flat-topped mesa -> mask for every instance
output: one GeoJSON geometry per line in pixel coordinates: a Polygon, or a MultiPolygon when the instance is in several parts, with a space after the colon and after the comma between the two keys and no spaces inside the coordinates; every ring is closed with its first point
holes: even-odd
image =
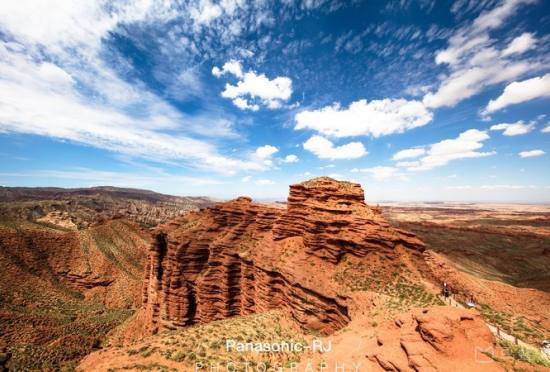
{"type": "Polygon", "coordinates": [[[423,250],[424,244],[412,234],[393,228],[383,218],[378,209],[367,206],[364,200],[364,193],[360,184],[340,181],[327,177],[320,177],[295,185],[291,185],[287,212],[278,219],[273,230],[274,239],[278,240],[298,236],[303,237],[305,248],[308,253],[335,263],[339,261],[344,254],[348,253],[358,256],[363,256],[374,251],[390,255],[398,244],[409,248],[423,250]]]}
{"type": "Polygon", "coordinates": [[[305,205],[315,210],[327,210],[342,214],[349,214],[358,208],[362,208],[366,207],[363,189],[360,184],[342,181],[337,181],[328,177],[319,177],[299,184],[291,185],[288,200],[288,207],[289,211],[301,208],[305,205]]]}

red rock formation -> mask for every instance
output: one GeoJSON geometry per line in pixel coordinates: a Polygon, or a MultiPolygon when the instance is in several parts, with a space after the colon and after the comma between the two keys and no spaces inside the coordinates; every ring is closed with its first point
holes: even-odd
{"type": "MultiPolygon", "coordinates": [[[[281,257],[276,255],[288,241],[298,238],[306,258],[314,256],[329,265],[337,264],[344,254],[350,254],[362,257],[372,251],[391,256],[398,245],[423,250],[423,244],[411,234],[391,228],[377,210],[372,210],[365,204],[363,191],[358,183],[340,182],[327,178],[319,178],[300,184],[291,186],[287,210],[252,203],[250,198],[242,197],[226,203],[222,203],[177,219],[156,230],[147,265],[143,297],[152,333],[162,329],[212,321],[236,315],[244,315],[276,308],[286,309],[297,321],[305,327],[330,333],[345,326],[350,320],[345,296],[341,296],[329,289],[314,288],[296,275],[300,268],[275,265],[281,257]]],[[[325,274],[319,270],[312,275],[320,278],[325,274]]]]}
{"type": "Polygon", "coordinates": [[[394,321],[380,327],[378,338],[368,346],[367,358],[387,371],[504,371],[503,367],[488,357],[485,353],[490,353],[494,355],[502,355],[502,351],[498,346],[494,337],[479,314],[474,311],[456,308],[444,307],[433,307],[428,309],[420,309],[401,315],[394,321]]]}
{"type": "Polygon", "coordinates": [[[290,186],[290,194],[288,200],[288,212],[278,220],[274,228],[274,238],[278,240],[294,236],[302,236],[306,247],[309,253],[330,261],[334,263],[338,262],[344,254],[349,253],[358,256],[364,256],[370,251],[382,251],[390,253],[397,244],[402,244],[410,248],[423,250],[424,244],[412,234],[404,231],[392,228],[381,215],[378,208],[370,208],[365,204],[363,190],[359,184],[347,182],[336,182],[330,178],[322,177],[299,184],[290,186]]]}

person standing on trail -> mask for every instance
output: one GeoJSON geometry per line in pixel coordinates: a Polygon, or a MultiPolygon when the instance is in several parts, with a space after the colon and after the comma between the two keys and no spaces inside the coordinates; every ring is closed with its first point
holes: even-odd
{"type": "Polygon", "coordinates": [[[448,287],[446,282],[444,282],[443,289],[443,294],[446,300],[449,297],[450,293],[449,287],[448,287]]]}

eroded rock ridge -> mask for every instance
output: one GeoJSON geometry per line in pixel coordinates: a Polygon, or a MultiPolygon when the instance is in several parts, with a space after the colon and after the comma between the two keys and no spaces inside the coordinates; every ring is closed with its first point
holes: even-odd
{"type": "MultiPolygon", "coordinates": [[[[188,214],[156,229],[146,270],[143,298],[151,333],[155,333],[163,329],[208,322],[236,315],[245,315],[277,308],[287,310],[303,327],[330,333],[342,328],[350,321],[346,296],[329,289],[313,288],[310,284],[316,277],[303,278],[296,274],[291,255],[286,249],[290,241],[300,248],[295,262],[302,262],[310,257],[329,265],[337,265],[345,254],[363,257],[374,251],[391,256],[398,245],[417,250],[423,250],[423,243],[411,234],[391,227],[384,219],[377,208],[371,208],[365,204],[363,190],[359,184],[337,181],[324,177],[291,186],[286,209],[252,203],[250,198],[242,197],[188,214]]],[[[310,276],[324,276],[322,269],[310,276]]]]}

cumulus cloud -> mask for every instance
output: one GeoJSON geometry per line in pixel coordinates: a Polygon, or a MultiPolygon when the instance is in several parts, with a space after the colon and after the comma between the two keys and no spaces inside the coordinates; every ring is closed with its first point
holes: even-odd
{"type": "Polygon", "coordinates": [[[401,133],[407,130],[425,125],[432,120],[432,113],[427,110],[421,102],[413,100],[397,99],[387,99],[368,101],[363,99],[352,103],[348,108],[341,108],[339,104],[324,107],[318,110],[299,112],[295,117],[296,124],[294,129],[312,129],[321,134],[338,138],[365,135],[376,137],[397,133],[401,133]]]}
{"type": "Polygon", "coordinates": [[[232,60],[230,60],[223,65],[221,69],[215,66],[214,66],[212,70],[212,74],[218,78],[227,73],[232,74],[239,78],[242,78],[244,74],[243,75],[242,65],[240,61],[232,60]]]}
{"type": "Polygon", "coordinates": [[[546,127],[541,130],[541,132],[546,133],[550,133],[550,122],[546,127]]]}
{"type": "Polygon", "coordinates": [[[299,157],[293,154],[288,154],[282,161],[285,163],[295,163],[299,161],[299,157]]]}
{"type": "Polygon", "coordinates": [[[435,59],[436,63],[447,65],[450,71],[442,80],[437,90],[426,94],[423,99],[423,103],[430,108],[451,107],[463,100],[473,96],[482,91],[485,87],[512,80],[526,73],[540,68],[544,65],[533,59],[526,58],[520,59],[520,55],[534,46],[536,41],[533,35],[525,33],[511,41],[507,47],[502,50],[495,48],[496,41],[489,36],[489,32],[503,25],[507,18],[513,15],[521,4],[533,2],[529,0],[505,0],[492,10],[484,12],[470,24],[459,29],[450,37],[447,48],[438,52],[435,59]]]}
{"type": "Polygon", "coordinates": [[[414,149],[410,149],[402,150],[396,153],[392,158],[394,160],[400,160],[407,159],[416,158],[424,154],[425,154],[426,150],[423,148],[412,148],[414,149]]]}
{"type": "Polygon", "coordinates": [[[259,105],[255,104],[250,104],[247,100],[240,97],[238,97],[232,100],[234,105],[243,110],[246,110],[257,111],[260,109],[259,105]]]}
{"type": "Polygon", "coordinates": [[[527,124],[523,123],[525,122],[521,120],[514,123],[502,123],[491,126],[490,129],[492,131],[503,131],[503,135],[508,136],[514,136],[526,134],[530,132],[534,128],[535,124],[534,122],[527,124]]]}
{"type": "Polygon", "coordinates": [[[485,110],[485,113],[491,113],[502,109],[508,106],[528,101],[537,98],[550,96],[550,74],[518,82],[513,82],[506,86],[502,94],[494,100],[490,100],[485,110]]]}
{"type": "Polygon", "coordinates": [[[225,63],[222,68],[214,67],[211,73],[218,78],[227,73],[233,75],[239,79],[236,85],[226,84],[223,92],[221,93],[222,97],[231,99],[236,106],[243,110],[250,109],[248,110],[257,111],[261,105],[271,109],[281,108],[284,102],[288,101],[292,94],[292,80],[287,77],[277,77],[273,79],[269,79],[265,74],[259,74],[254,71],[250,71],[243,73],[241,62],[232,60],[225,63]]]}
{"type": "Polygon", "coordinates": [[[347,144],[339,146],[336,146],[330,141],[322,136],[314,135],[303,144],[304,149],[311,152],[321,159],[355,159],[364,156],[368,153],[362,143],[358,142],[351,142],[347,144]]]}
{"type": "Polygon", "coordinates": [[[269,158],[274,154],[278,152],[278,148],[274,146],[270,145],[265,145],[257,148],[255,152],[256,157],[260,158],[261,159],[265,159],[269,158]]]}
{"type": "Polygon", "coordinates": [[[518,154],[521,158],[525,158],[536,157],[545,155],[545,151],[538,149],[534,149],[536,150],[523,151],[518,153],[518,154]]]}
{"type": "Polygon", "coordinates": [[[416,161],[404,164],[402,162],[399,166],[403,166],[410,171],[419,171],[428,170],[437,167],[446,165],[451,161],[460,159],[484,157],[494,155],[495,151],[485,152],[476,151],[483,147],[483,142],[491,137],[486,132],[475,129],[471,129],[461,133],[457,138],[452,139],[448,139],[426,146],[426,153],[416,161]]]}
{"type": "Polygon", "coordinates": [[[406,177],[398,168],[387,166],[374,166],[376,167],[364,168],[355,168],[351,170],[351,172],[358,173],[367,173],[377,180],[383,180],[396,177],[402,179],[406,179],[406,177]]]}

